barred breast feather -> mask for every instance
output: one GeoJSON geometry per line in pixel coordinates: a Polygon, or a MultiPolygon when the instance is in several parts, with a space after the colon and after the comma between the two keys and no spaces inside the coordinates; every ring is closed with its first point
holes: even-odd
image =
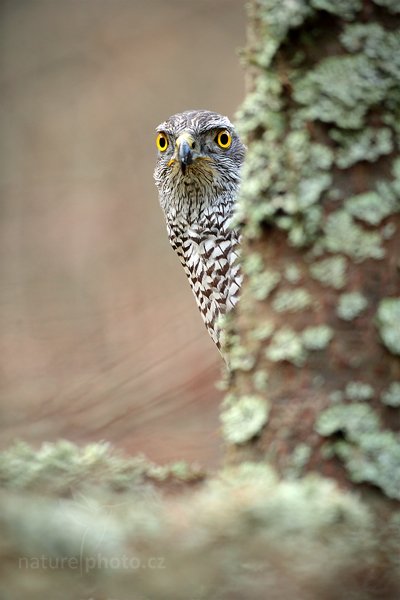
{"type": "Polygon", "coordinates": [[[172,246],[177,253],[188,279],[203,319],[211,337],[220,349],[220,332],[218,326],[218,317],[230,310],[237,303],[242,279],[239,262],[239,247],[240,237],[238,232],[229,228],[231,218],[221,212],[211,212],[199,222],[193,225],[184,232],[176,228],[169,227],[169,238],[172,246]]]}

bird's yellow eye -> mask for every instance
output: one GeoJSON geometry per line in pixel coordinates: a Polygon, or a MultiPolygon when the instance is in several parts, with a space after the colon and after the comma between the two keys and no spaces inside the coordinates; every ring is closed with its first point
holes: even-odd
{"type": "Polygon", "coordinates": [[[232,141],[232,137],[228,130],[220,130],[216,136],[215,140],[220,147],[224,149],[228,149],[230,146],[232,141]]]}
{"type": "Polygon", "coordinates": [[[168,143],[168,138],[166,134],[162,132],[161,132],[157,135],[156,142],[157,148],[162,152],[163,152],[167,149],[169,142],[168,143]]]}

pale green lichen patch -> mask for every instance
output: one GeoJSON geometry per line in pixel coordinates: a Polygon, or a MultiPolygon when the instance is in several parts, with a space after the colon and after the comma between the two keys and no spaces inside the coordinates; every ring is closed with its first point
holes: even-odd
{"type": "Polygon", "coordinates": [[[283,3],[279,0],[263,0],[257,5],[249,5],[249,14],[250,18],[257,18],[261,28],[263,29],[263,34],[262,38],[264,43],[258,49],[256,63],[262,67],[267,67],[270,63],[276,51],[280,44],[285,38],[289,30],[297,27],[301,25],[307,17],[314,12],[307,2],[301,1],[283,3]]]}
{"type": "Polygon", "coordinates": [[[337,403],[342,402],[344,398],[344,394],[342,390],[333,390],[328,396],[329,399],[333,404],[337,403]]]}
{"type": "Polygon", "coordinates": [[[345,19],[349,19],[353,17],[361,8],[362,4],[361,0],[334,0],[336,1],[328,0],[311,0],[312,6],[317,9],[324,10],[330,13],[345,19]]]}
{"type": "Polygon", "coordinates": [[[334,129],[330,131],[330,137],[338,144],[338,148],[335,154],[335,161],[338,167],[345,169],[362,160],[373,162],[377,160],[380,156],[390,154],[393,149],[393,138],[391,130],[386,127],[379,129],[368,127],[363,130],[349,133],[347,130],[342,130],[334,129]]]}
{"type": "MultiPolygon", "coordinates": [[[[290,244],[297,247],[303,246],[314,240],[320,227],[322,209],[318,203],[323,192],[329,188],[332,178],[329,171],[333,158],[332,150],[322,144],[312,143],[308,132],[301,126],[294,127],[290,133],[285,133],[285,124],[277,120],[275,112],[279,107],[272,111],[270,104],[274,102],[274,96],[265,98],[266,106],[262,108],[264,117],[268,121],[259,125],[266,129],[261,140],[252,143],[249,149],[243,170],[243,179],[249,183],[243,186],[237,207],[235,222],[244,222],[244,232],[249,238],[257,237],[261,231],[260,224],[264,222],[272,222],[287,233],[290,244]],[[268,201],[259,201],[267,195],[268,201]]],[[[240,117],[245,123],[249,115],[255,115],[248,102],[243,107],[240,117]]]]}
{"type": "MultiPolygon", "coordinates": [[[[269,547],[274,540],[280,550],[272,556],[281,556],[288,546],[292,549],[291,560],[296,562],[307,553],[307,569],[311,565],[308,554],[312,545],[312,539],[317,538],[320,545],[319,553],[313,550],[313,555],[317,556],[332,545],[335,549],[335,556],[344,561],[348,570],[350,556],[354,553],[358,566],[360,561],[359,551],[374,542],[372,526],[374,516],[354,494],[343,492],[334,481],[314,475],[309,475],[299,480],[278,480],[276,473],[267,466],[256,463],[242,463],[235,467],[227,468],[219,474],[219,479],[215,479],[210,482],[210,488],[213,492],[210,510],[215,512],[215,504],[225,507],[229,497],[229,504],[238,505],[245,513],[249,522],[250,534],[254,540],[255,527],[260,540],[265,540],[269,547]],[[221,490],[226,491],[222,501],[218,500],[221,490]],[[300,553],[298,543],[302,539],[300,553]]],[[[232,511],[223,508],[226,518],[230,518],[231,531],[243,531],[243,525],[232,511]]],[[[301,447],[299,454],[300,462],[304,462],[308,451],[301,447]]],[[[270,597],[268,590],[265,586],[257,597],[265,598],[270,597]]],[[[265,568],[264,557],[262,563],[255,564],[264,572],[265,568]]],[[[249,589],[249,580],[245,579],[247,590],[249,589]]],[[[324,565],[328,564],[324,553],[324,565]]],[[[242,597],[249,597],[249,593],[245,593],[242,597]]],[[[252,580],[255,572],[250,572],[252,580]]],[[[277,586],[273,582],[273,590],[277,586]]],[[[289,597],[284,593],[282,597],[289,597]]]]}
{"type": "Polygon", "coordinates": [[[257,275],[263,271],[264,267],[264,263],[263,258],[261,254],[257,252],[251,252],[243,258],[242,263],[242,268],[245,273],[250,277],[253,275],[257,275]]]}
{"type": "Polygon", "coordinates": [[[385,30],[379,23],[356,23],[347,26],[340,37],[341,42],[345,49],[351,52],[362,52],[365,57],[376,65],[385,79],[387,85],[396,89],[400,76],[400,39],[397,31],[391,31],[385,30]]]}
{"type": "Polygon", "coordinates": [[[286,280],[290,283],[295,284],[299,282],[301,278],[301,272],[298,266],[294,263],[290,263],[285,266],[284,272],[284,276],[286,280]]]}
{"type": "Polygon", "coordinates": [[[266,357],[273,362],[287,361],[297,366],[301,366],[304,364],[307,355],[300,335],[290,328],[285,327],[276,332],[266,350],[266,357]]]}
{"type": "Polygon", "coordinates": [[[329,326],[324,325],[306,327],[301,333],[296,333],[292,328],[283,327],[275,333],[270,343],[266,349],[265,354],[268,359],[274,362],[286,361],[298,366],[302,366],[305,362],[308,355],[308,351],[316,351],[325,349],[333,338],[334,332],[329,326]]]}
{"type": "Polygon", "coordinates": [[[381,393],[381,399],[382,403],[388,406],[397,408],[400,407],[400,381],[395,381],[390,384],[388,388],[381,393]]]}
{"type": "Polygon", "coordinates": [[[357,317],[367,308],[368,304],[367,298],[359,292],[348,292],[340,295],[338,302],[337,309],[337,314],[342,320],[350,321],[357,317]]]}
{"type": "MultiPolygon", "coordinates": [[[[2,599],[36,599],[130,598],[219,600],[230,598],[252,600],[299,597],[297,590],[305,588],[318,592],[307,597],[366,599],[364,579],[360,590],[360,575],[375,573],[382,565],[382,542],[390,535],[390,548],[393,552],[393,566],[389,572],[390,578],[396,574],[398,539],[398,519],[387,523],[382,538],[378,521],[370,507],[353,493],[343,490],[332,480],[311,474],[299,480],[284,481],[266,464],[243,462],[236,466],[225,467],[200,485],[182,487],[179,494],[168,486],[143,486],[134,493],[106,492],[108,474],[100,471],[94,487],[80,494],[79,484],[72,487],[67,498],[62,492],[53,497],[42,490],[32,495],[29,488],[16,491],[7,484],[0,495],[1,543],[8,572],[1,575],[2,599]],[[333,586],[338,593],[332,596],[333,586]]],[[[84,479],[87,467],[76,464],[77,481],[84,479]]]]}
{"type": "Polygon", "coordinates": [[[268,389],[268,384],[269,376],[268,372],[264,369],[259,369],[253,374],[252,379],[254,387],[256,391],[262,393],[267,391],[268,389]]]}
{"type": "Polygon", "coordinates": [[[320,282],[325,286],[340,289],[346,285],[347,279],[346,275],[347,263],[345,257],[339,255],[335,256],[329,257],[314,263],[310,267],[310,273],[312,278],[320,282]]]}
{"type": "Polygon", "coordinates": [[[381,196],[377,193],[372,191],[349,198],[345,203],[345,209],[357,219],[362,220],[371,225],[379,225],[383,219],[400,210],[400,202],[391,196],[381,196]]]}
{"type": "Polygon", "coordinates": [[[272,303],[272,308],[277,312],[296,312],[304,310],[313,306],[313,299],[307,289],[300,287],[288,290],[281,290],[277,292],[272,303]]]}
{"type": "Polygon", "coordinates": [[[93,487],[101,478],[103,490],[134,490],[148,479],[158,481],[170,478],[188,481],[202,478],[205,474],[200,469],[181,461],[161,466],[154,464],[143,456],[127,457],[117,452],[110,444],[103,442],[94,443],[80,447],[67,440],[61,440],[54,443],[45,443],[37,450],[22,442],[18,442],[0,454],[0,484],[13,489],[28,489],[42,492],[67,494],[73,486],[76,490],[93,487]]]}
{"type": "Polygon", "coordinates": [[[256,328],[252,330],[250,334],[253,339],[258,341],[262,341],[268,339],[272,334],[274,330],[274,323],[271,321],[263,321],[260,325],[256,326],[256,328]]]}
{"type": "Polygon", "coordinates": [[[380,429],[380,423],[377,415],[369,405],[364,403],[355,403],[351,404],[337,404],[325,410],[320,416],[316,424],[316,432],[325,437],[337,435],[342,437],[331,444],[334,452],[343,462],[352,480],[357,483],[366,482],[378,487],[390,498],[400,499],[400,471],[398,467],[400,463],[400,437],[392,432],[380,429]]]}
{"type": "Polygon", "coordinates": [[[281,276],[279,272],[271,269],[264,268],[264,262],[260,253],[252,252],[246,257],[244,259],[242,263],[243,272],[248,276],[249,281],[248,288],[252,296],[257,300],[265,300],[280,282],[281,276]]]}
{"type": "Polygon", "coordinates": [[[234,324],[233,311],[229,311],[226,313],[217,317],[216,322],[216,327],[220,332],[220,339],[221,349],[226,359],[229,363],[228,353],[234,352],[236,347],[240,345],[239,340],[240,340],[239,336],[235,330],[234,324]]]}
{"type": "MultiPolygon", "coordinates": [[[[230,349],[229,358],[229,364],[231,369],[235,370],[250,371],[254,367],[256,359],[253,354],[249,352],[247,348],[243,346],[238,343],[233,343],[230,349]]],[[[237,340],[231,340],[234,342],[237,340]]]]}
{"type": "Polygon", "coordinates": [[[267,422],[269,413],[269,406],[265,399],[257,395],[244,395],[238,399],[228,396],[224,402],[224,409],[221,414],[222,430],[223,436],[226,441],[233,444],[243,444],[250,440],[261,432],[261,430],[267,422]]]}
{"type": "Polygon", "coordinates": [[[362,403],[354,403],[352,404],[337,404],[326,409],[318,418],[316,424],[316,431],[321,435],[327,437],[337,433],[347,434],[350,433],[355,437],[359,437],[366,433],[377,430],[379,426],[379,420],[377,414],[373,411],[369,405],[362,403]]]}
{"type": "Polygon", "coordinates": [[[327,250],[331,252],[341,252],[352,258],[357,262],[361,262],[369,258],[378,259],[382,259],[385,255],[385,251],[381,244],[381,237],[379,233],[374,231],[368,231],[357,225],[351,215],[346,210],[339,210],[329,215],[324,226],[324,230],[325,236],[324,241],[324,245],[327,250]]]}
{"type": "MultiPolygon", "coordinates": [[[[244,136],[253,131],[258,127],[262,127],[265,131],[263,135],[271,142],[279,135],[283,133],[285,124],[283,115],[279,112],[282,107],[282,101],[280,97],[282,89],[282,84],[277,74],[272,71],[268,73],[268,77],[260,74],[257,78],[257,84],[253,92],[249,92],[246,96],[242,105],[238,113],[240,120],[238,124],[239,133],[244,136]]],[[[254,155],[254,161],[257,157],[260,161],[264,162],[265,158],[262,140],[258,140],[253,142],[250,150],[255,150],[254,155]]],[[[258,186],[258,182],[254,180],[248,183],[254,186],[258,186]]],[[[269,175],[262,173],[267,178],[263,181],[269,181],[269,175]]]]}
{"type": "Polygon", "coordinates": [[[397,144],[400,144],[400,130],[399,113],[395,111],[390,112],[382,114],[382,122],[387,125],[393,130],[397,144]]]}
{"type": "Polygon", "coordinates": [[[400,471],[398,467],[400,463],[400,439],[391,431],[373,431],[351,441],[351,443],[342,442],[335,445],[336,454],[341,458],[354,482],[368,482],[380,488],[388,497],[400,500],[400,471]]]}
{"type": "Polygon", "coordinates": [[[378,329],[381,339],[388,350],[395,355],[400,355],[400,298],[386,298],[380,301],[376,317],[378,329]]]}
{"type": "Polygon", "coordinates": [[[347,399],[354,401],[358,401],[369,400],[373,398],[375,393],[373,387],[370,385],[361,381],[350,381],[345,388],[345,395],[347,399]]]}
{"type": "Polygon", "coordinates": [[[305,467],[306,467],[310,459],[312,451],[310,446],[304,443],[299,443],[295,448],[290,457],[289,461],[289,465],[285,471],[285,475],[290,479],[299,478],[304,474],[305,467]]]}
{"type": "Polygon", "coordinates": [[[257,300],[261,301],[266,299],[277,286],[281,280],[281,276],[278,272],[271,269],[265,269],[263,272],[253,275],[249,279],[248,288],[253,297],[257,300]]]}
{"type": "Polygon", "coordinates": [[[391,84],[391,79],[383,74],[378,65],[362,53],[353,56],[331,57],[324,59],[313,69],[297,80],[294,85],[294,98],[299,104],[304,106],[300,113],[304,119],[319,120],[323,122],[332,123],[341,128],[348,129],[360,129],[364,123],[365,116],[369,108],[380,103],[385,99],[391,84]]]}
{"type": "Polygon", "coordinates": [[[385,240],[388,240],[392,238],[396,232],[396,225],[393,223],[388,223],[382,228],[381,232],[382,236],[385,240]]]}
{"type": "Polygon", "coordinates": [[[400,6],[398,2],[398,0],[374,0],[374,3],[380,6],[385,7],[393,14],[400,13],[400,6]]]}
{"type": "MultiPolygon", "coordinates": [[[[363,128],[367,111],[379,104],[384,103],[395,94],[398,87],[400,64],[399,54],[400,44],[398,33],[385,31],[379,24],[358,24],[347,26],[340,38],[345,50],[356,53],[351,56],[328,57],[317,64],[313,70],[309,71],[295,82],[294,96],[297,101],[305,106],[301,113],[304,118],[331,123],[342,129],[357,130],[363,128]]],[[[364,139],[362,144],[368,155],[370,150],[368,141],[364,139]]],[[[379,146],[387,147],[387,139],[380,138],[379,146]]],[[[357,134],[357,141],[360,145],[360,134],[357,134]]],[[[349,151],[344,153],[349,157],[349,151]]],[[[360,150],[358,154],[361,160],[360,150]]]]}
{"type": "Polygon", "coordinates": [[[392,182],[393,188],[398,200],[400,200],[400,157],[397,157],[393,162],[392,170],[392,174],[394,178],[394,181],[392,182]]]}
{"type": "MultiPolygon", "coordinates": [[[[291,28],[301,28],[305,20],[312,18],[320,11],[326,11],[345,19],[351,19],[360,10],[361,0],[317,0],[283,3],[278,0],[263,0],[252,5],[252,17],[257,24],[257,40],[249,52],[248,61],[263,68],[255,74],[253,90],[247,97],[238,116],[243,134],[258,134],[251,141],[243,172],[244,182],[237,208],[237,222],[244,222],[244,235],[250,238],[257,237],[262,233],[262,224],[271,224],[286,232],[289,243],[297,248],[314,244],[314,257],[326,250],[334,253],[343,252],[353,260],[360,261],[370,258],[381,259],[384,255],[381,232],[364,229],[353,218],[361,219],[369,225],[378,224],[392,212],[393,197],[400,194],[399,176],[394,173],[395,181],[378,181],[375,190],[362,197],[349,198],[344,211],[332,214],[325,223],[323,216],[324,201],[332,185],[332,163],[344,169],[362,161],[374,161],[393,152],[396,134],[400,141],[399,89],[400,69],[400,38],[397,31],[389,31],[377,23],[345,24],[339,39],[345,53],[320,59],[312,68],[301,49],[293,57],[285,56],[285,78],[275,66],[275,53],[291,28]],[[329,134],[335,142],[334,149],[316,141],[306,124],[312,120],[331,124],[329,134]],[[367,117],[380,106],[382,123],[367,123],[367,117]],[[291,108],[286,111],[287,87],[291,89],[291,108]],[[321,243],[317,243],[322,228],[325,236],[321,243]]],[[[309,44],[305,37],[300,46],[309,44]]]]}
{"type": "Polygon", "coordinates": [[[289,242],[294,246],[299,247],[303,246],[313,239],[319,227],[321,216],[321,209],[317,204],[323,192],[328,189],[331,183],[331,175],[327,172],[332,163],[333,158],[331,150],[325,146],[311,142],[309,135],[305,130],[300,130],[295,129],[285,137],[285,143],[281,150],[281,163],[276,160],[272,163],[274,167],[270,189],[271,195],[271,215],[278,226],[282,229],[288,231],[289,242]],[[287,176],[284,183],[282,168],[287,176]]]}
{"type": "Polygon", "coordinates": [[[314,351],[322,350],[326,348],[333,337],[334,333],[333,329],[326,325],[319,325],[315,326],[311,326],[304,329],[302,335],[302,341],[304,346],[307,350],[314,351]]]}

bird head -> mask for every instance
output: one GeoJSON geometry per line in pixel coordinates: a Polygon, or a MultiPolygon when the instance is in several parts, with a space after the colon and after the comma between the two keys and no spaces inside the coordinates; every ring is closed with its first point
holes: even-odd
{"type": "Polygon", "coordinates": [[[158,158],[154,174],[155,181],[159,191],[161,205],[167,217],[193,217],[210,205],[216,205],[221,201],[234,200],[240,181],[240,171],[245,152],[245,148],[228,118],[217,113],[203,110],[193,110],[174,115],[158,126],[156,130],[156,143],[158,151],[158,158]]]}

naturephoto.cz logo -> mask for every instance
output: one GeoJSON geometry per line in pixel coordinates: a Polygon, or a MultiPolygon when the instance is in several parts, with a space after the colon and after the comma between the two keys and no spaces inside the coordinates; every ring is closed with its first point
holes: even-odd
{"type": "Polygon", "coordinates": [[[106,504],[80,493],[70,501],[59,500],[57,508],[52,515],[54,525],[49,528],[49,534],[40,541],[41,548],[35,553],[19,557],[18,564],[19,569],[46,570],[65,570],[78,571],[82,574],[97,570],[153,570],[166,568],[164,556],[138,556],[130,553],[126,550],[127,544],[121,529],[121,512],[126,506],[126,502],[106,504]],[[65,548],[63,553],[53,552],[57,546],[65,548]]]}
{"type": "Polygon", "coordinates": [[[96,555],[79,557],[75,556],[47,556],[43,554],[39,556],[19,557],[18,563],[18,567],[22,569],[43,570],[61,570],[65,569],[74,570],[78,570],[82,573],[87,573],[94,570],[134,570],[143,569],[153,570],[166,568],[165,562],[165,558],[160,556],[141,558],[136,556],[125,554],[117,556],[107,556],[97,553],[96,555]]]}

